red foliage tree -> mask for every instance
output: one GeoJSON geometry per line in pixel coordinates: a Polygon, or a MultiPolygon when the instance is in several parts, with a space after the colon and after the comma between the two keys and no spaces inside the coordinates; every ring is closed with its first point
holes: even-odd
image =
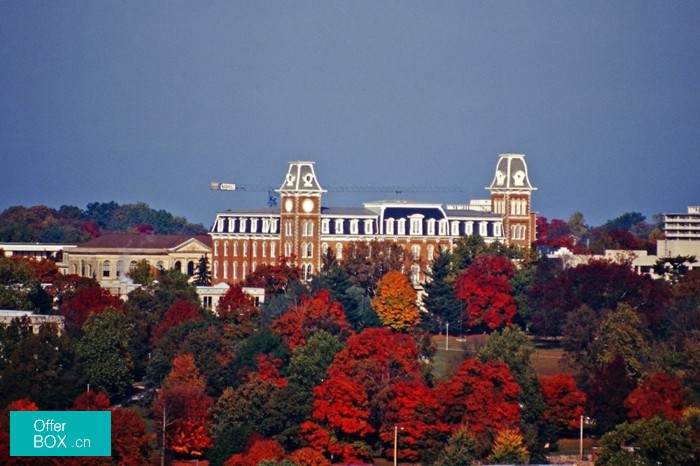
{"type": "Polygon", "coordinates": [[[314,389],[314,409],[312,415],[313,420],[304,422],[301,427],[302,435],[314,449],[327,452],[347,462],[359,462],[369,456],[369,450],[363,442],[367,435],[373,433],[374,429],[369,422],[371,412],[368,398],[363,386],[355,380],[343,374],[337,374],[327,379],[320,385],[314,389]]]}
{"type": "Polygon", "coordinates": [[[417,380],[398,381],[380,394],[378,403],[381,407],[381,424],[379,435],[385,447],[385,456],[391,456],[393,447],[395,426],[401,429],[397,437],[397,457],[403,460],[413,462],[419,461],[421,454],[430,451],[436,451],[444,445],[449,428],[438,419],[439,405],[435,394],[423,381],[417,380]]]}
{"type": "Polygon", "coordinates": [[[145,466],[153,463],[151,447],[152,439],[152,434],[148,433],[145,421],[139,417],[137,413],[131,409],[121,408],[115,408],[112,412],[112,459],[120,466],[145,466]]]}
{"type": "Polygon", "coordinates": [[[344,374],[362,383],[370,398],[397,380],[423,379],[419,366],[419,352],[412,338],[405,334],[396,334],[385,328],[369,328],[349,338],[344,349],[337,354],[328,370],[329,377],[344,374]]]}
{"type": "Polygon", "coordinates": [[[586,401],[585,393],[578,390],[572,376],[568,374],[557,374],[550,376],[544,376],[539,379],[541,390],[546,406],[544,413],[544,417],[545,421],[556,426],[561,429],[566,429],[580,427],[580,416],[583,415],[586,401]]]}
{"type": "Polygon", "coordinates": [[[196,367],[193,356],[187,352],[172,359],[172,369],[163,383],[163,387],[159,392],[154,405],[154,413],[160,436],[159,440],[164,448],[168,448],[178,454],[196,457],[201,457],[204,450],[212,446],[213,442],[207,431],[207,426],[210,421],[210,409],[213,403],[212,399],[204,393],[206,384],[196,367]]]}
{"type": "Polygon", "coordinates": [[[300,270],[298,266],[293,265],[295,261],[294,257],[287,258],[283,257],[278,265],[269,265],[267,264],[259,265],[253,273],[247,276],[244,282],[245,286],[265,288],[267,296],[283,293],[287,285],[291,281],[299,281],[301,276],[300,270]]]}
{"type": "Polygon", "coordinates": [[[38,260],[33,258],[29,258],[21,256],[11,256],[11,259],[16,261],[25,263],[36,280],[41,283],[53,283],[59,276],[59,270],[56,264],[55,260],[42,258],[38,260]]]}
{"type": "Polygon", "coordinates": [[[22,398],[11,402],[0,414],[0,464],[11,466],[23,466],[33,463],[31,458],[23,457],[9,456],[10,450],[10,438],[9,434],[10,428],[10,411],[39,411],[38,406],[32,401],[26,398],[22,398]]]}
{"type": "Polygon", "coordinates": [[[629,395],[624,402],[624,406],[628,409],[628,417],[630,420],[643,419],[649,419],[658,415],[665,417],[667,419],[676,421],[682,419],[684,408],[683,398],[684,396],[680,381],[677,377],[664,373],[655,373],[639,387],[633,390],[629,395]]]}
{"type": "Polygon", "coordinates": [[[285,455],[285,450],[278,441],[271,439],[255,439],[244,453],[234,454],[224,463],[224,466],[257,466],[262,460],[273,460],[275,461],[283,459],[285,455]]]}
{"type": "Polygon", "coordinates": [[[297,450],[288,455],[288,459],[299,466],[331,466],[330,461],[324,457],[322,453],[315,449],[310,447],[304,447],[297,450]]]}
{"type": "Polygon", "coordinates": [[[437,399],[440,405],[439,416],[442,421],[452,426],[453,430],[461,426],[466,427],[473,435],[482,453],[487,451],[498,431],[509,428],[517,428],[520,420],[520,410],[518,397],[520,389],[507,365],[500,362],[489,361],[483,364],[476,359],[468,359],[463,362],[453,376],[439,384],[436,388],[437,399]]]}
{"type": "Polygon", "coordinates": [[[311,296],[304,296],[299,304],[291,308],[271,324],[270,328],[286,342],[291,350],[298,346],[303,346],[309,337],[320,330],[325,330],[343,340],[353,333],[340,303],[332,299],[329,290],[319,290],[311,296]]]}
{"type": "Polygon", "coordinates": [[[202,320],[202,316],[197,305],[185,299],[178,299],[167,309],[163,318],[159,325],[155,327],[152,333],[152,342],[154,347],[167,331],[174,327],[191,320],[195,321],[202,320]]]}
{"type": "Polygon", "coordinates": [[[484,323],[492,330],[510,324],[517,311],[509,280],[513,276],[514,270],[512,263],[505,256],[487,255],[479,255],[469,267],[460,274],[455,283],[456,296],[466,303],[465,318],[469,325],[474,326],[484,323]]]}
{"type": "Polygon", "coordinates": [[[106,308],[114,308],[121,312],[123,307],[123,303],[120,298],[110,294],[108,290],[97,287],[82,287],[77,289],[73,297],[61,306],[61,313],[65,318],[65,324],[67,328],[74,330],[81,329],[90,314],[103,312],[106,308]]]}
{"type": "Polygon", "coordinates": [[[245,293],[240,285],[230,285],[229,289],[220,299],[217,305],[216,312],[224,327],[224,331],[228,336],[236,338],[243,338],[249,335],[255,330],[259,311],[252,296],[245,293]]]}
{"type": "Polygon", "coordinates": [[[76,397],[72,409],[79,411],[102,411],[110,409],[111,404],[109,398],[105,393],[93,390],[84,392],[76,397]]]}

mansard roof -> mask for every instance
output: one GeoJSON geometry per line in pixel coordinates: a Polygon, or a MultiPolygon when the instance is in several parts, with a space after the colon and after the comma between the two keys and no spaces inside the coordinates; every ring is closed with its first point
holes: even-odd
{"type": "Polygon", "coordinates": [[[491,184],[487,189],[491,191],[507,190],[520,191],[528,191],[537,190],[531,184],[528,177],[527,165],[525,161],[525,155],[521,154],[500,154],[495,173],[494,178],[491,184]]]}
{"type": "Polygon", "coordinates": [[[319,184],[314,171],[314,162],[304,161],[289,162],[288,171],[281,186],[277,191],[281,193],[320,193],[325,192],[319,184]]]}

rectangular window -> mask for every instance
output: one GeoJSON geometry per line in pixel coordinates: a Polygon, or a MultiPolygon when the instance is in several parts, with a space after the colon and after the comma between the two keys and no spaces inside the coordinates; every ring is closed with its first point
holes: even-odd
{"type": "Polygon", "coordinates": [[[330,220],[328,219],[322,219],[322,224],[321,226],[322,230],[322,234],[329,234],[329,228],[330,220]]]}
{"type": "Polygon", "coordinates": [[[365,234],[370,235],[374,234],[373,233],[373,224],[372,220],[365,220],[364,224],[365,234]]]}
{"type": "Polygon", "coordinates": [[[350,222],[350,233],[353,234],[358,234],[358,230],[359,220],[357,219],[352,219],[350,222]]]}
{"type": "Polygon", "coordinates": [[[338,234],[343,234],[343,221],[342,219],[338,219],[336,220],[335,221],[335,233],[338,234]]]}

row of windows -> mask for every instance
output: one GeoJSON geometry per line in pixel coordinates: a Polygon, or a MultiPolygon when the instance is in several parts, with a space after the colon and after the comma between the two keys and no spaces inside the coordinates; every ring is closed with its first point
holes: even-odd
{"type": "MultiPolygon", "coordinates": [[[[232,248],[233,256],[238,257],[239,255],[239,249],[242,253],[242,257],[247,257],[249,252],[249,241],[243,241],[239,248],[239,242],[235,241],[231,242],[231,246],[229,241],[223,241],[223,252],[224,256],[228,256],[231,248],[232,248]]],[[[263,258],[269,257],[273,258],[276,257],[276,242],[269,242],[262,241],[260,249],[263,258]],[[268,248],[268,243],[269,245],[269,251],[268,248]]],[[[254,241],[250,244],[250,248],[252,251],[252,257],[258,257],[258,243],[254,241]]],[[[214,241],[214,255],[219,256],[220,242],[218,241],[214,241]]]]}
{"type": "MultiPolygon", "coordinates": [[[[231,262],[231,268],[228,261],[222,261],[222,279],[226,280],[239,281],[239,263],[236,261],[231,262]]],[[[308,263],[302,263],[300,267],[301,267],[302,278],[307,281],[313,276],[313,265],[308,263]]],[[[249,274],[248,267],[249,267],[247,262],[243,262],[241,265],[241,273],[240,280],[245,280],[249,274]]],[[[219,261],[215,260],[213,264],[213,279],[218,280],[219,278],[219,261]]],[[[250,267],[250,273],[254,273],[258,266],[257,262],[253,262],[250,267]]]]}
{"type": "Polygon", "coordinates": [[[217,222],[216,231],[234,233],[234,232],[243,233],[247,232],[254,233],[261,233],[265,234],[270,233],[277,233],[278,227],[278,219],[274,217],[265,218],[231,217],[218,217],[217,222]]]}
{"type": "Polygon", "coordinates": [[[526,228],[526,226],[522,225],[515,225],[511,226],[511,239],[516,240],[525,240],[526,228]]]}
{"type": "MultiPolygon", "coordinates": [[[[478,222],[478,234],[484,237],[488,236],[488,222],[484,221],[477,222],[471,221],[463,221],[463,233],[459,230],[461,222],[457,220],[449,221],[445,219],[429,219],[425,221],[423,215],[415,215],[408,218],[385,218],[385,235],[406,235],[407,223],[409,228],[409,235],[423,235],[425,225],[426,234],[430,236],[438,235],[443,236],[459,236],[463,234],[470,235],[476,233],[474,224],[478,222]]],[[[349,224],[349,234],[359,234],[360,219],[335,219],[333,224],[335,234],[345,234],[344,227],[346,220],[349,224]]],[[[373,220],[368,219],[364,221],[364,229],[363,234],[368,235],[373,234],[373,220]]],[[[321,230],[322,234],[330,234],[331,219],[322,219],[321,230]]],[[[493,222],[493,236],[502,237],[502,224],[498,222],[493,222]]]]}
{"type": "MultiPolygon", "coordinates": [[[[93,269],[91,264],[81,260],[80,263],[73,264],[73,273],[81,276],[85,276],[89,277],[93,276],[93,269]]],[[[108,278],[112,277],[112,263],[109,259],[102,262],[101,278],[108,278]]],[[[117,260],[114,275],[117,278],[124,276],[125,270],[125,261],[121,260],[117,260]]],[[[194,274],[195,266],[194,261],[187,261],[187,274],[191,276],[194,274]]],[[[132,259],[129,263],[129,272],[137,267],[137,261],[132,259]]],[[[181,272],[182,272],[182,261],[176,261],[173,268],[181,272]]],[[[164,261],[157,261],[155,266],[159,269],[164,269],[164,261]]],[[[146,262],[150,264],[147,260],[146,262]]]]}

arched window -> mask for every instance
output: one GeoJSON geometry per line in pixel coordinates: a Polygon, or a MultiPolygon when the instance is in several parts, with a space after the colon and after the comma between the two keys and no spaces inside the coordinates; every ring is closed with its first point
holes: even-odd
{"type": "Polygon", "coordinates": [[[116,266],[116,275],[117,277],[121,277],[124,273],[124,261],[120,260],[118,260],[116,266]]]}
{"type": "Polygon", "coordinates": [[[224,261],[223,264],[223,279],[226,280],[228,279],[228,261],[224,261]]]}
{"type": "Polygon", "coordinates": [[[218,279],[218,268],[219,264],[217,260],[214,260],[213,265],[213,271],[212,269],[214,279],[218,279]]]}
{"type": "Polygon", "coordinates": [[[106,260],[105,260],[102,265],[102,276],[106,278],[110,276],[111,268],[111,266],[110,261],[106,260]]]}
{"type": "Polygon", "coordinates": [[[187,265],[187,273],[189,276],[193,276],[194,274],[195,265],[193,261],[189,261],[187,265]]]}

